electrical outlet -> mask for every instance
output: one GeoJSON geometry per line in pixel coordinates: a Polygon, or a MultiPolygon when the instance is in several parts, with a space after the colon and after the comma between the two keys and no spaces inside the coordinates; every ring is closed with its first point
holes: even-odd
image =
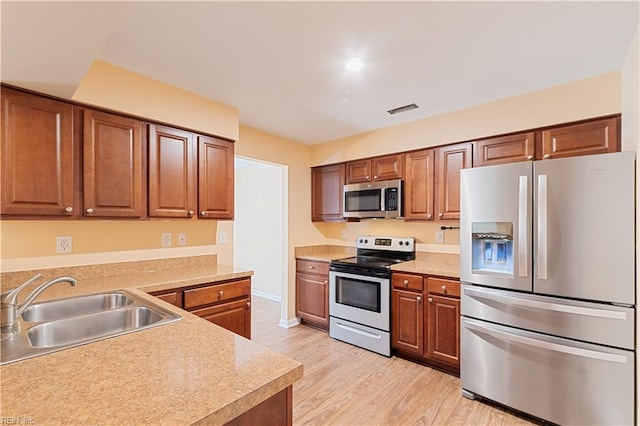
{"type": "Polygon", "coordinates": [[[72,253],[72,237],[70,236],[57,236],[56,239],[56,252],[59,254],[67,254],[72,253]]]}
{"type": "Polygon", "coordinates": [[[438,243],[443,243],[444,241],[444,235],[443,231],[436,231],[435,235],[437,244],[438,243]]]}
{"type": "Polygon", "coordinates": [[[171,247],[172,243],[172,234],[170,233],[162,233],[162,247],[171,247]]]}
{"type": "Polygon", "coordinates": [[[185,233],[178,233],[178,245],[181,246],[186,246],[187,244],[187,234],[185,233]]]}
{"type": "Polygon", "coordinates": [[[341,236],[342,240],[346,240],[347,238],[347,232],[346,230],[342,230],[341,232],[341,236]]]}
{"type": "Polygon", "coordinates": [[[218,243],[221,244],[226,244],[227,242],[227,232],[225,231],[219,231],[218,236],[218,243]]]}

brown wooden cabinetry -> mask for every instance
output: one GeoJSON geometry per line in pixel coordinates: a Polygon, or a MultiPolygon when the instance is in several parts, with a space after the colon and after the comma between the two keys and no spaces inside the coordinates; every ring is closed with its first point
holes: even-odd
{"type": "Polygon", "coordinates": [[[83,109],[83,183],[84,215],[98,217],[120,217],[139,218],[145,214],[145,183],[143,170],[146,150],[143,145],[143,123],[135,119],[88,109],[83,109]]]}
{"type": "Polygon", "coordinates": [[[473,167],[477,167],[517,162],[533,160],[535,157],[535,132],[522,133],[492,138],[475,141],[473,151],[473,167]]]}
{"type": "Polygon", "coordinates": [[[575,156],[606,153],[620,151],[620,117],[613,117],[575,124],[557,127],[542,131],[541,136],[541,154],[538,159],[558,158],[575,156]]]}
{"type": "Polygon", "coordinates": [[[460,170],[472,167],[472,158],[473,148],[472,143],[461,143],[436,148],[436,154],[437,158],[436,165],[436,198],[435,209],[439,220],[460,220],[460,170]]]}
{"type": "Polygon", "coordinates": [[[74,152],[73,106],[67,103],[22,92],[3,87],[1,93],[1,135],[2,159],[1,188],[2,192],[0,213],[4,215],[71,216],[77,213],[79,208],[74,193],[75,174],[77,169],[74,152]]]}
{"type": "Polygon", "coordinates": [[[328,307],[329,299],[329,262],[324,262],[298,259],[296,262],[296,315],[304,322],[317,327],[328,330],[329,326],[329,311],[328,307]]]}
{"type": "Polygon", "coordinates": [[[311,185],[312,199],[311,213],[312,217],[312,221],[343,221],[343,187],[345,183],[345,164],[337,164],[312,168],[312,181],[311,185]]]}
{"type": "Polygon", "coordinates": [[[215,219],[233,219],[234,215],[234,143],[209,136],[198,136],[198,147],[199,151],[198,162],[198,209],[200,218],[215,219]]]}
{"type": "Polygon", "coordinates": [[[251,339],[251,279],[246,277],[241,279],[204,284],[194,286],[157,291],[150,294],[176,306],[177,306],[244,337],[251,339]]]}
{"type": "Polygon", "coordinates": [[[435,153],[433,149],[419,150],[421,151],[410,152],[405,155],[404,208],[404,214],[405,220],[433,220],[434,216],[434,200],[435,178],[434,165],[435,167],[434,155],[435,153]]]}
{"type": "Polygon", "coordinates": [[[403,177],[404,157],[402,154],[394,154],[392,155],[382,156],[373,158],[348,162],[346,164],[346,184],[378,181],[394,179],[399,179],[403,177]]]}
{"type": "Polygon", "coordinates": [[[459,327],[460,305],[460,285],[458,281],[413,274],[394,272],[392,276],[392,347],[402,354],[414,359],[435,365],[453,372],[459,372],[459,352],[460,338],[459,327]]]}

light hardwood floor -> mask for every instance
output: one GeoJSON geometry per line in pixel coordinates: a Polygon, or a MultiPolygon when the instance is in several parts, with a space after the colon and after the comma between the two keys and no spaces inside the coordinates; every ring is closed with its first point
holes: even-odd
{"type": "Polygon", "coordinates": [[[293,391],[294,406],[293,415],[293,425],[524,425],[536,424],[490,405],[462,398],[459,378],[397,357],[388,358],[330,338],[326,332],[302,325],[286,329],[278,326],[280,304],[254,295],[252,301],[252,340],[299,361],[304,365],[304,378],[294,384],[293,391]]]}

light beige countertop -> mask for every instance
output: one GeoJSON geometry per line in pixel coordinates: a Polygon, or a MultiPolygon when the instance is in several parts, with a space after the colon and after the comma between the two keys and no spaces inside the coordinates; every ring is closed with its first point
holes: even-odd
{"type": "MultiPolygon", "coordinates": [[[[153,424],[186,425],[195,423],[223,424],[290,386],[304,375],[302,364],[151,296],[136,287],[151,291],[249,276],[253,272],[219,265],[202,266],[129,274],[95,279],[81,278],[74,289],[91,292],[125,288],[182,316],[179,321],[21,361],[0,366],[1,418],[15,420],[14,424],[153,424]]],[[[72,288],[65,284],[59,284],[47,290],[43,295],[57,288],[66,296],[72,288]]]]}
{"type": "Polygon", "coordinates": [[[439,276],[454,278],[460,278],[459,254],[454,254],[423,252],[416,252],[416,260],[401,263],[391,266],[391,271],[403,272],[426,275],[439,276]]]}
{"type": "Polygon", "coordinates": [[[299,259],[326,262],[329,262],[333,260],[346,258],[355,256],[356,252],[356,248],[347,246],[319,245],[315,246],[295,247],[295,257],[299,259]]]}

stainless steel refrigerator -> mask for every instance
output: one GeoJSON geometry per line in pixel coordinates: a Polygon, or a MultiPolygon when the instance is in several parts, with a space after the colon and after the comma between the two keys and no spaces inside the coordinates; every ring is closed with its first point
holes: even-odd
{"type": "Polygon", "coordinates": [[[593,424],[630,425],[635,423],[635,152],[617,153],[509,164],[461,170],[461,197],[460,248],[462,292],[461,299],[461,383],[464,395],[470,398],[483,397],[554,423],[582,425],[593,424]]]}

